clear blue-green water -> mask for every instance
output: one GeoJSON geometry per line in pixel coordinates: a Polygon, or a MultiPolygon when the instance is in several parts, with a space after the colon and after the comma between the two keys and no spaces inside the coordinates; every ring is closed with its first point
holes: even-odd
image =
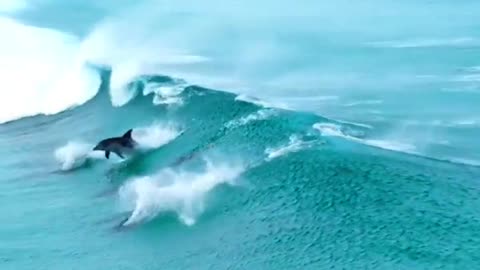
{"type": "Polygon", "coordinates": [[[0,269],[410,269],[474,269],[480,264],[480,143],[480,61],[479,3],[472,1],[377,1],[328,3],[311,1],[295,4],[278,1],[231,3],[209,1],[202,3],[155,1],[25,1],[0,3],[0,34],[5,37],[0,46],[0,174],[0,269]],[[139,149],[125,160],[91,150],[98,141],[122,134],[131,128],[139,149]]]}

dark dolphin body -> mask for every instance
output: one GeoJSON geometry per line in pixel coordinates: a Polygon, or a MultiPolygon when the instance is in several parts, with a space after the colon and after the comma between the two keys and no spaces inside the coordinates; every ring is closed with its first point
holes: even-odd
{"type": "Polygon", "coordinates": [[[92,149],[98,151],[105,151],[105,156],[108,160],[111,152],[115,153],[118,157],[124,158],[122,153],[131,152],[137,143],[132,139],[131,132],[132,134],[132,129],[129,129],[123,136],[119,137],[109,138],[101,141],[92,149]]]}

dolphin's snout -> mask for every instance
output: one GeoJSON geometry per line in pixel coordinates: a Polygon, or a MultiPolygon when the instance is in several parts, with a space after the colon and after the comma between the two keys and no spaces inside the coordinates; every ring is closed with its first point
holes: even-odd
{"type": "Polygon", "coordinates": [[[94,152],[96,150],[100,150],[99,146],[97,145],[93,148],[94,152]]]}

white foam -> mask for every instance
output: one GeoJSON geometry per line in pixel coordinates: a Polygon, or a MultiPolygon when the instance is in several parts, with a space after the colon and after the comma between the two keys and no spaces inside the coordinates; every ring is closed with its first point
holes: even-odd
{"type": "Polygon", "coordinates": [[[414,145],[408,143],[395,141],[374,139],[361,139],[347,134],[343,132],[341,126],[333,123],[317,123],[312,126],[321,132],[323,136],[329,136],[340,137],[363,144],[380,148],[387,150],[409,153],[413,154],[417,154],[416,149],[414,145]]]}
{"type": "Polygon", "coordinates": [[[183,105],[183,99],[179,96],[184,90],[187,84],[182,81],[178,81],[180,82],[175,82],[167,84],[161,83],[148,83],[145,87],[143,91],[143,95],[147,95],[153,93],[154,95],[153,103],[156,105],[162,105],[160,104],[169,105],[183,105]]]}
{"type": "Polygon", "coordinates": [[[99,156],[90,155],[93,145],[86,143],[78,141],[70,141],[65,145],[55,150],[54,156],[61,166],[61,170],[66,171],[81,167],[87,160],[90,157],[94,158],[99,156]]]}
{"type": "Polygon", "coordinates": [[[135,94],[126,86],[140,76],[147,74],[165,74],[174,75],[166,71],[173,67],[193,65],[210,61],[206,57],[194,54],[180,47],[171,46],[168,39],[164,38],[167,33],[159,34],[156,27],[151,27],[151,23],[158,20],[158,14],[154,14],[151,10],[157,8],[151,6],[145,7],[141,4],[134,8],[129,8],[100,22],[83,42],[82,47],[83,57],[90,62],[112,67],[112,74],[110,82],[112,103],[116,106],[123,105],[133,98],[135,94]],[[125,36],[130,37],[125,40],[125,36]]]}
{"type": "Polygon", "coordinates": [[[273,116],[277,113],[274,109],[261,109],[246,116],[239,118],[241,119],[236,119],[232,120],[225,124],[226,127],[229,128],[237,127],[246,125],[247,124],[254,121],[260,121],[265,120],[273,116]]]}
{"type": "Polygon", "coordinates": [[[153,149],[157,148],[168,143],[173,140],[182,133],[174,124],[168,124],[156,122],[148,126],[136,128],[132,131],[132,138],[139,144],[139,148],[144,150],[153,149]]]}
{"type": "Polygon", "coordinates": [[[270,161],[276,158],[286,155],[286,154],[299,151],[310,145],[310,144],[303,141],[296,135],[292,135],[291,137],[290,135],[289,142],[285,145],[283,145],[279,147],[273,148],[267,148],[264,153],[268,155],[267,156],[266,161],[270,161]]]}
{"type": "Polygon", "coordinates": [[[174,212],[183,223],[190,226],[195,224],[198,217],[206,209],[206,198],[216,187],[222,184],[233,184],[236,177],[243,171],[243,167],[240,166],[207,162],[206,168],[200,172],[176,171],[169,169],[165,169],[154,175],[135,178],[123,185],[119,191],[120,201],[124,210],[132,211],[131,215],[123,225],[126,226],[150,220],[161,213],[174,212]]]}
{"type": "Polygon", "coordinates": [[[0,123],[28,116],[39,114],[54,114],[73,106],[82,104],[96,94],[100,81],[98,74],[85,68],[82,60],[78,58],[79,40],[74,36],[57,31],[24,25],[14,20],[0,17],[0,35],[5,37],[0,44],[0,69],[2,89],[0,93],[0,123]]]}

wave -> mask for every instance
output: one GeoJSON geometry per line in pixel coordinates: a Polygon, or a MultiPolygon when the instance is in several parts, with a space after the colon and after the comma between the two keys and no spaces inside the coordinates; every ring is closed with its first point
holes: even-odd
{"type": "Polygon", "coordinates": [[[457,76],[453,79],[453,81],[458,82],[480,82],[480,74],[478,73],[474,73],[476,74],[468,74],[457,76]]]}
{"type": "Polygon", "coordinates": [[[353,141],[367,145],[389,150],[407,153],[412,154],[418,154],[414,145],[406,143],[394,141],[381,140],[373,139],[363,139],[350,135],[343,131],[341,126],[333,123],[317,123],[313,125],[313,128],[319,130],[323,136],[328,136],[341,137],[348,140],[353,141]]]}
{"type": "Polygon", "coordinates": [[[0,3],[0,12],[10,13],[14,13],[23,10],[29,6],[25,0],[2,0],[0,3]]]}
{"type": "Polygon", "coordinates": [[[334,121],[345,124],[349,125],[356,126],[363,128],[369,129],[373,129],[373,126],[367,124],[355,122],[339,119],[335,119],[334,121]]]}
{"type": "Polygon", "coordinates": [[[444,160],[449,161],[455,163],[463,164],[473,166],[480,166],[480,160],[467,159],[463,158],[461,158],[451,157],[444,160]]]}
{"type": "Polygon", "coordinates": [[[445,120],[434,120],[427,123],[423,122],[411,122],[411,124],[422,125],[429,125],[442,127],[451,128],[471,128],[480,127],[480,119],[468,118],[464,118],[466,119],[445,120]]]}
{"type": "Polygon", "coordinates": [[[154,92],[154,96],[153,103],[156,105],[162,105],[160,104],[169,105],[183,105],[183,100],[179,96],[184,90],[186,86],[185,84],[172,85],[154,84],[149,84],[144,88],[143,95],[147,95],[154,92]]]}
{"type": "Polygon", "coordinates": [[[445,47],[475,47],[480,46],[480,40],[470,37],[462,37],[458,38],[421,38],[400,40],[384,41],[366,43],[370,46],[384,48],[395,48],[399,49],[406,48],[422,48],[445,47]]]}
{"type": "Polygon", "coordinates": [[[5,37],[0,45],[0,73],[2,77],[2,91],[0,91],[0,123],[2,123],[24,117],[40,114],[55,114],[73,106],[82,104],[89,100],[97,93],[100,82],[100,78],[97,72],[84,66],[84,62],[78,56],[80,48],[80,40],[72,35],[49,29],[25,25],[12,19],[0,17],[0,33],[5,37]]]}
{"type": "Polygon", "coordinates": [[[194,224],[199,216],[206,209],[206,198],[216,187],[223,184],[234,185],[236,179],[243,170],[243,166],[220,163],[215,163],[205,160],[206,166],[204,170],[199,172],[177,171],[170,169],[164,169],[154,175],[134,178],[122,186],[119,191],[119,194],[122,210],[131,211],[131,215],[123,224],[123,226],[128,226],[153,219],[161,213],[174,212],[183,223],[190,226],[194,224]]]}

